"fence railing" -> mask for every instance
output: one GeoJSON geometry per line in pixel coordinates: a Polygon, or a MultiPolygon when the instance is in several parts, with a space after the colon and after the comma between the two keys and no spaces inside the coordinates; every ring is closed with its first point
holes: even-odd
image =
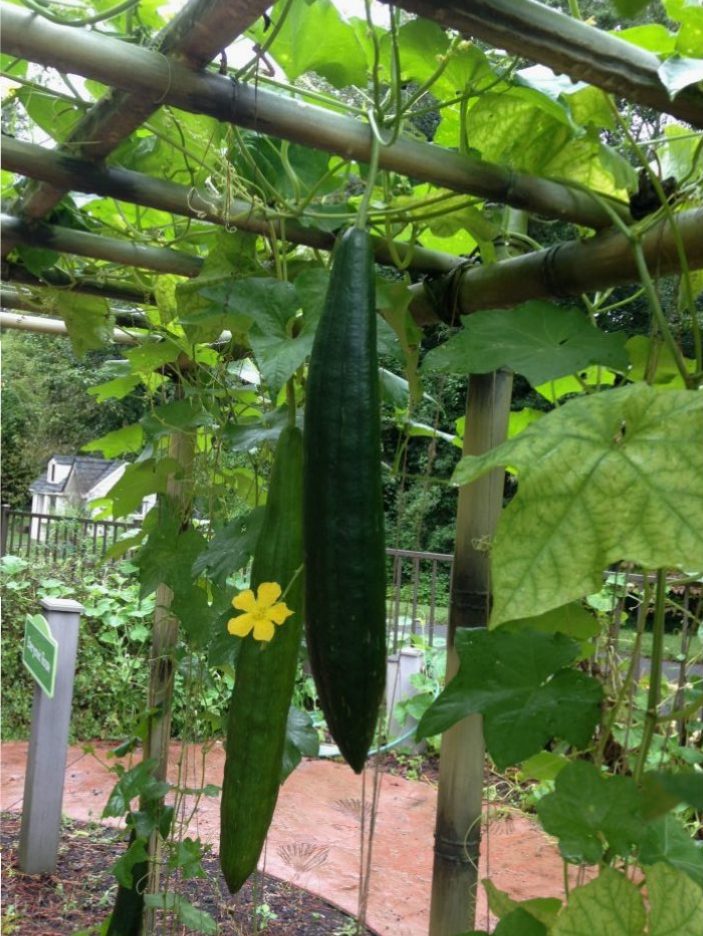
{"type": "Polygon", "coordinates": [[[11,554],[28,558],[62,560],[79,556],[86,559],[101,559],[110,547],[126,532],[139,529],[139,525],[122,521],[101,521],[88,518],[64,516],[59,514],[47,514],[15,509],[2,504],[0,539],[0,556],[11,554]]]}
{"type": "MultiPolygon", "coordinates": [[[[453,555],[391,548],[387,552],[388,568],[387,613],[389,646],[394,653],[414,636],[421,638],[430,646],[446,635],[453,555]]],[[[1,518],[0,555],[10,554],[32,559],[66,560],[72,558],[101,560],[107,551],[124,533],[140,528],[137,524],[121,521],[96,520],[20,510],[3,505],[1,518]]]]}

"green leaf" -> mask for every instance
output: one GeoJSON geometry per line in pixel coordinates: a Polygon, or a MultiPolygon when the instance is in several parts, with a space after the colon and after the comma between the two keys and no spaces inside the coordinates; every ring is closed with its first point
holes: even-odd
{"type": "Polygon", "coordinates": [[[146,436],[151,439],[158,439],[176,432],[184,432],[204,426],[214,427],[215,421],[211,414],[203,408],[202,401],[197,397],[192,397],[176,401],[152,408],[140,421],[146,436]]]}
{"type": "Polygon", "coordinates": [[[111,792],[102,814],[103,818],[115,817],[120,818],[129,810],[131,801],[138,796],[147,800],[159,799],[165,795],[170,788],[170,784],[164,781],[159,781],[152,775],[157,762],[153,757],[138,764],[133,768],[123,772],[111,792]]]}
{"type": "Polygon", "coordinates": [[[146,496],[152,493],[165,493],[169,477],[178,475],[181,468],[175,459],[167,457],[157,461],[152,458],[128,465],[123,475],[110,490],[105,500],[111,502],[111,508],[108,512],[115,518],[127,515],[137,510],[146,496]]]}
{"type": "Polygon", "coordinates": [[[125,888],[130,889],[134,886],[133,874],[133,870],[136,865],[144,863],[148,861],[148,857],[145,840],[141,838],[137,838],[131,843],[126,851],[112,866],[112,872],[120,885],[125,888]]]}
{"type": "Polygon", "coordinates": [[[693,173],[698,178],[703,170],[703,163],[698,146],[699,140],[697,136],[691,134],[689,129],[681,124],[669,124],[664,129],[665,143],[657,148],[657,157],[660,163],[663,177],[674,176],[678,181],[687,178],[693,173]]]}
{"type": "Polygon", "coordinates": [[[113,431],[82,446],[81,450],[88,452],[101,452],[104,458],[111,459],[126,453],[136,453],[140,451],[143,445],[144,432],[140,424],[132,424],[113,431]]]}
{"type": "MultiPolygon", "coordinates": [[[[654,354],[656,361],[656,370],[653,384],[659,389],[684,389],[683,380],[673,356],[668,347],[658,342],[656,347],[652,351],[652,342],[649,337],[642,335],[635,335],[628,340],[626,346],[630,362],[630,369],[627,376],[632,380],[644,380],[647,369],[650,354],[654,354]]],[[[684,359],[690,374],[695,372],[695,362],[690,359],[684,359]]]]}
{"type": "Polygon", "coordinates": [[[308,713],[291,705],[288,713],[282,766],[281,783],[290,775],[304,757],[317,757],[319,752],[319,738],[316,730],[308,713]]]}
{"type": "Polygon", "coordinates": [[[453,483],[466,484],[492,468],[509,464],[518,468],[519,491],[501,516],[492,549],[494,604],[491,624],[540,613],[602,588],[602,570],[620,559],[648,568],[703,568],[703,492],[699,483],[703,472],[703,396],[692,391],[672,391],[664,395],[641,383],[569,401],[517,436],[484,455],[464,457],[454,471],[453,483]]]}
{"type": "Polygon", "coordinates": [[[218,584],[223,585],[228,576],[241,569],[248,563],[254,552],[259,537],[265,511],[263,507],[257,507],[244,517],[237,518],[216,532],[204,551],[199,554],[193,565],[193,575],[198,576],[204,573],[218,584]]]}
{"type": "Polygon", "coordinates": [[[162,340],[142,343],[135,348],[129,349],[125,355],[130,362],[134,372],[148,374],[156,368],[161,368],[166,364],[174,362],[182,351],[172,340],[162,340]]]}
{"type": "Polygon", "coordinates": [[[650,4],[653,0],[611,0],[620,15],[632,18],[636,16],[650,4]]]}
{"type": "Polygon", "coordinates": [[[114,323],[107,300],[94,296],[53,289],[51,297],[54,309],[65,322],[73,348],[77,356],[83,356],[87,351],[99,349],[111,342],[114,323]]]}
{"type": "Polygon", "coordinates": [[[463,631],[457,634],[456,648],[461,663],[458,672],[419,722],[417,733],[418,738],[428,737],[444,731],[470,713],[481,712],[484,716],[484,731],[488,750],[500,769],[535,754],[553,737],[558,736],[581,748],[587,743],[598,719],[602,691],[597,681],[580,672],[563,668],[578,656],[578,645],[561,634],[552,635],[522,632],[513,634],[502,630],[491,632],[479,630],[463,631]]]}
{"type": "Polygon", "coordinates": [[[193,576],[191,571],[196,559],[206,548],[206,539],[192,527],[182,530],[182,519],[179,512],[168,508],[168,501],[164,501],[156,512],[157,524],[149,533],[148,539],[138,554],[136,561],[139,571],[139,580],[141,584],[141,596],[144,597],[153,592],[159,584],[166,584],[176,593],[193,588],[193,576]]]}
{"type": "Polygon", "coordinates": [[[206,936],[216,936],[218,929],[217,923],[209,913],[194,906],[179,894],[171,891],[167,892],[144,895],[145,907],[175,912],[178,919],[185,927],[196,932],[206,934],[206,936]]]}
{"type": "Polygon", "coordinates": [[[16,248],[18,256],[23,266],[24,266],[37,277],[41,277],[44,272],[54,266],[60,256],[57,252],[51,249],[40,247],[32,247],[21,245],[16,248]]]}
{"type": "Polygon", "coordinates": [[[638,857],[641,864],[650,865],[663,862],[685,874],[693,880],[699,887],[703,889],[703,849],[694,840],[675,815],[668,814],[648,824],[643,837],[638,857]]]}
{"type": "Polygon", "coordinates": [[[520,767],[520,775],[525,778],[539,782],[554,781],[558,775],[570,762],[564,755],[554,753],[550,751],[541,751],[523,762],[520,767]]]}
{"type": "Polygon", "coordinates": [[[32,121],[53,139],[60,143],[66,140],[82,116],[84,108],[80,108],[61,98],[56,97],[49,89],[41,91],[34,87],[23,87],[16,90],[14,95],[23,105],[32,121]]]}
{"type": "Polygon", "coordinates": [[[624,333],[606,334],[593,327],[586,316],[574,308],[564,309],[545,301],[534,300],[510,310],[485,310],[462,318],[463,330],[427,354],[423,363],[423,370],[464,374],[473,373],[487,373],[502,367],[509,367],[525,376],[533,386],[573,373],[592,364],[601,364],[625,371],[628,365],[624,333]]]}
{"type": "Polygon", "coordinates": [[[703,812],[703,772],[672,772],[658,771],[645,773],[643,778],[644,804],[643,808],[645,814],[648,818],[663,814],[673,808],[680,803],[685,803],[693,807],[697,810],[703,812]]]}
{"type": "Polygon", "coordinates": [[[676,50],[681,55],[699,59],[703,58],[703,9],[698,2],[687,2],[681,8],[677,17],[681,23],[676,42],[676,50]]]}
{"type": "Polygon", "coordinates": [[[572,891],[567,905],[558,918],[552,932],[553,936],[601,936],[644,936],[646,917],[642,897],[638,889],[625,875],[605,867],[595,880],[572,891]]]}
{"type": "MultiPolygon", "coordinates": [[[[342,88],[352,85],[366,86],[367,76],[366,55],[352,26],[344,21],[330,0],[316,0],[315,4],[300,0],[293,0],[286,17],[269,51],[291,80],[311,70],[325,78],[336,88],[342,88]]],[[[278,24],[285,4],[279,1],[271,15],[272,21],[278,24]]]]}
{"type": "Polygon", "coordinates": [[[249,452],[260,447],[266,443],[275,443],[284,427],[288,424],[289,417],[288,408],[285,406],[275,410],[264,412],[255,421],[238,423],[229,423],[223,427],[221,434],[226,450],[233,452],[249,452]]]}
{"type": "Polygon", "coordinates": [[[541,615],[506,622],[500,627],[514,632],[522,630],[535,631],[543,633],[561,633],[578,640],[586,640],[597,635],[600,631],[600,623],[594,615],[590,613],[577,601],[561,607],[552,609],[541,615]]]}
{"type": "Polygon", "coordinates": [[[703,81],[703,60],[699,58],[691,58],[680,55],[676,55],[669,58],[659,66],[657,74],[672,99],[686,87],[703,81]]]}
{"type": "Polygon", "coordinates": [[[204,877],[205,873],[202,865],[203,849],[200,839],[194,840],[190,836],[175,843],[175,850],[169,857],[168,865],[172,869],[178,868],[186,880],[197,877],[204,877]]]}
{"type": "Polygon", "coordinates": [[[566,114],[547,97],[540,101],[536,92],[524,88],[500,93],[484,93],[468,112],[467,133],[472,145],[486,160],[505,164],[512,168],[536,173],[542,176],[571,180],[603,193],[626,198],[628,187],[636,188],[635,174],[624,159],[602,145],[596,134],[576,137],[566,114]]]}
{"type": "Polygon", "coordinates": [[[561,901],[557,898],[536,898],[520,902],[514,900],[506,893],[501,891],[488,879],[484,879],[482,883],[487,895],[489,908],[494,915],[501,919],[520,909],[539,921],[546,928],[553,924],[562,905],[561,901]]]}
{"type": "Polygon", "coordinates": [[[597,864],[601,861],[607,849],[622,857],[629,857],[633,847],[641,840],[644,830],[641,812],[641,800],[637,786],[631,778],[620,776],[604,777],[592,763],[578,761],[568,765],[556,776],[554,792],[542,797],[537,804],[537,813],[546,832],[559,838],[559,849],[565,860],[577,863],[597,864]]]}
{"type": "Polygon", "coordinates": [[[666,864],[660,863],[647,870],[646,877],[648,895],[650,907],[648,936],[700,936],[703,914],[703,891],[684,874],[666,864]]]}
{"type": "Polygon", "coordinates": [[[659,54],[669,54],[674,53],[676,38],[664,25],[653,23],[622,30],[618,30],[615,34],[617,38],[622,39],[647,50],[659,54]]]}
{"type": "Polygon", "coordinates": [[[129,374],[125,374],[124,376],[118,377],[106,382],[87,389],[88,394],[93,395],[98,403],[102,403],[110,399],[120,400],[130,394],[141,382],[141,378],[137,375],[129,374]]]}
{"type": "Polygon", "coordinates": [[[548,932],[547,927],[528,911],[522,907],[519,906],[502,919],[494,931],[494,936],[547,936],[548,932]]]}

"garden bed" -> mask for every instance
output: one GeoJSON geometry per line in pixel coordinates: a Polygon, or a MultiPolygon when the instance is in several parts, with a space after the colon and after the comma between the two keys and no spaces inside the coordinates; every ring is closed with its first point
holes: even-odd
{"type": "MultiPolygon", "coordinates": [[[[17,851],[20,826],[20,814],[2,813],[0,839],[3,860],[1,929],[4,936],[19,934],[23,936],[73,936],[77,933],[92,933],[106,918],[112,906],[117,884],[110,870],[114,861],[124,854],[124,844],[115,832],[99,825],[66,821],[63,826],[57,868],[53,874],[26,875],[19,869],[17,851]]],[[[206,875],[179,883],[178,892],[192,904],[210,914],[217,922],[220,936],[242,936],[263,931],[274,936],[343,936],[351,931],[353,923],[351,918],[328,903],[290,884],[262,874],[254,875],[235,897],[229,894],[221,874],[217,856],[211,853],[202,860],[206,875]]],[[[168,932],[179,933],[187,931],[176,923],[168,932]]]]}

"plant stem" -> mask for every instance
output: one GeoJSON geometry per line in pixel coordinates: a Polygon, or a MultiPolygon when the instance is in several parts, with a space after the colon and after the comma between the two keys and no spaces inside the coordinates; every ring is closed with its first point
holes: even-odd
{"type": "Polygon", "coordinates": [[[637,764],[634,773],[634,780],[639,783],[642,777],[648,753],[657,723],[657,712],[660,696],[666,597],[666,574],[664,569],[658,569],[657,574],[653,636],[648,699],[643,735],[637,764]]]}

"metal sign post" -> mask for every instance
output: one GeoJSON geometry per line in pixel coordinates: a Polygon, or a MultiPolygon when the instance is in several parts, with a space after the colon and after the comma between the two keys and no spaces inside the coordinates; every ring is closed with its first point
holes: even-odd
{"type": "Polygon", "coordinates": [[[41,604],[46,616],[36,615],[28,620],[22,660],[35,678],[35,685],[31,732],[26,769],[19,849],[19,863],[24,872],[34,874],[55,871],[59,841],[63,792],[80,615],[84,607],[76,601],[66,599],[42,599],[41,604]]]}

